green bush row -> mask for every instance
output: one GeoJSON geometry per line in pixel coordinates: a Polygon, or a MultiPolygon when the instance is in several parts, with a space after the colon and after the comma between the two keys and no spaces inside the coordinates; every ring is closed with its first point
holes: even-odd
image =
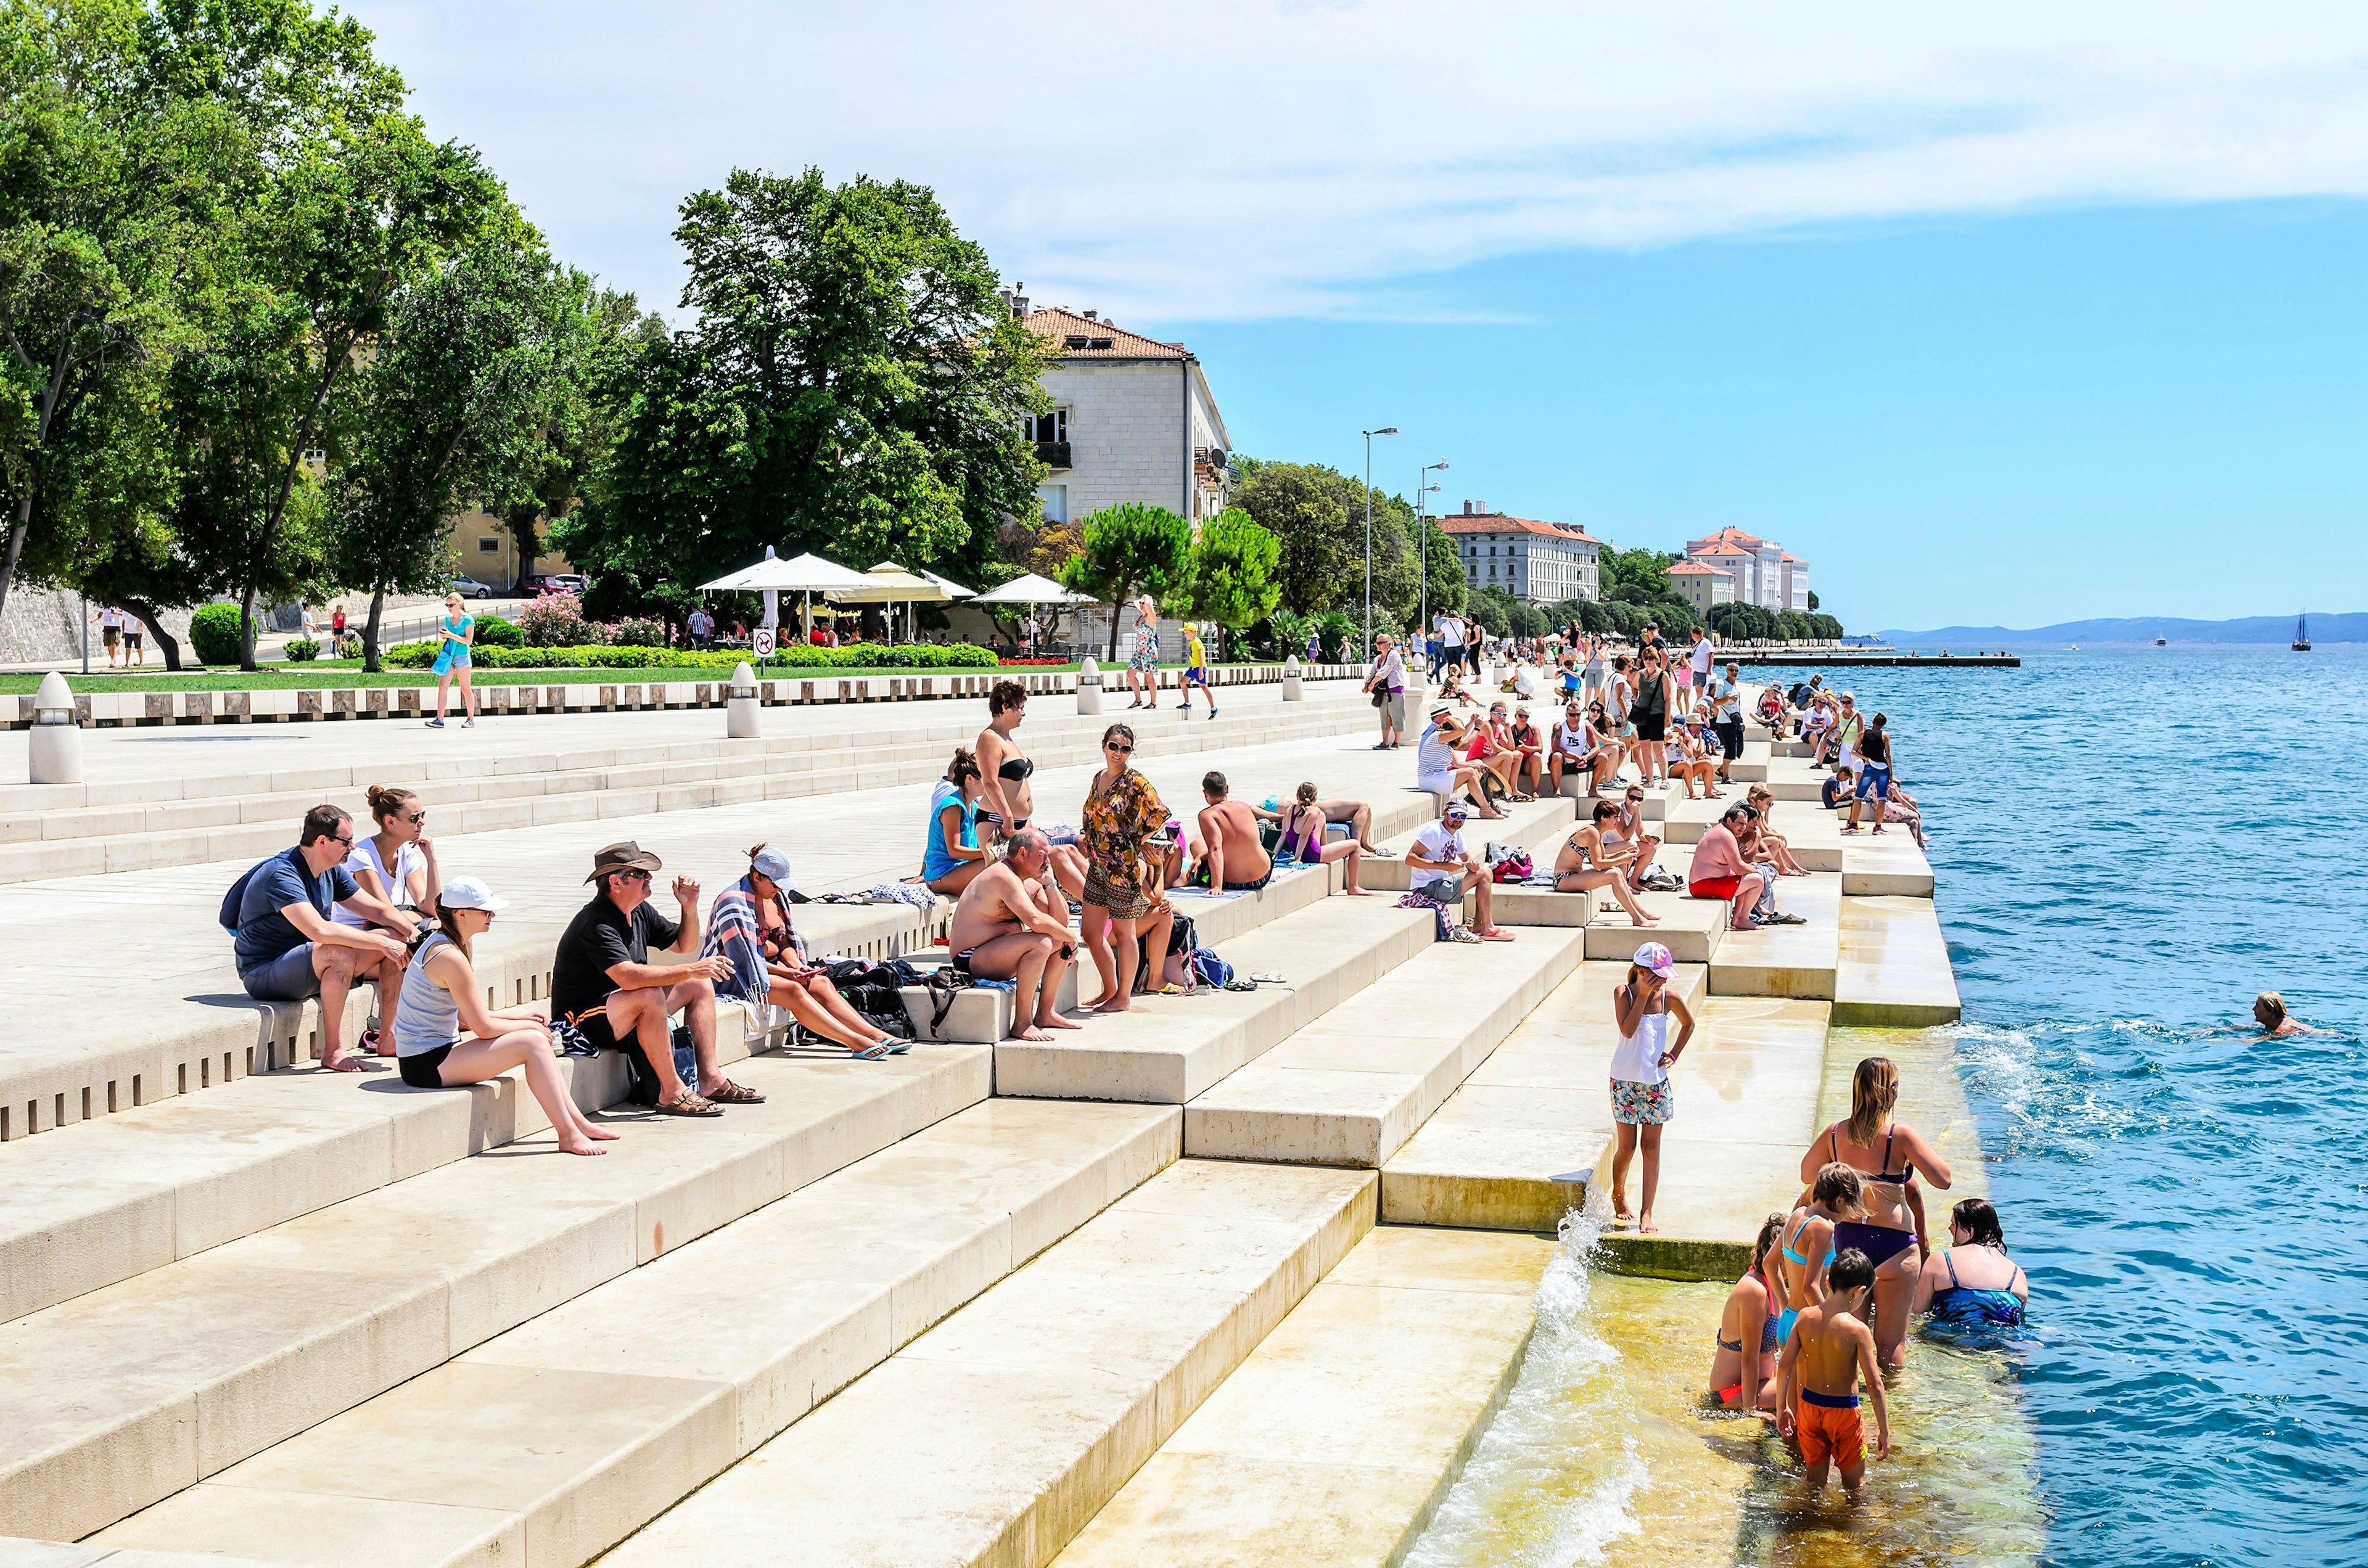
{"type": "MultiPolygon", "coordinates": [[[[473,665],[484,668],[644,668],[730,669],[749,657],[742,652],[705,652],[656,647],[600,645],[557,648],[480,646],[473,651],[473,665]]],[[[995,668],[999,661],[992,651],[970,644],[884,646],[863,644],[829,649],[800,644],[780,650],[769,664],[796,668],[995,668]]],[[[441,640],[422,640],[395,645],[385,651],[384,662],[395,667],[420,668],[433,664],[441,640]]]]}

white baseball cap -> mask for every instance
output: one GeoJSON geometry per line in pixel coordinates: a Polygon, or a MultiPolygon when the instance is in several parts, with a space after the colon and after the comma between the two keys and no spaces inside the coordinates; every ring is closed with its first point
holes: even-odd
{"type": "Polygon", "coordinates": [[[445,879],[438,894],[439,907],[457,909],[472,909],[493,914],[507,907],[507,901],[496,895],[483,880],[468,876],[445,879]]]}

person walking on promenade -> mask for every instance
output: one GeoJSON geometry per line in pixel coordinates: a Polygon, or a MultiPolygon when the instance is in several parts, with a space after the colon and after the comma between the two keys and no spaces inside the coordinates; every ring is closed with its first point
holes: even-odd
{"type": "Polygon", "coordinates": [[[1689,691],[1689,706],[1694,699],[1708,699],[1714,660],[1714,652],[1707,630],[1698,624],[1692,629],[1691,644],[1685,662],[1684,674],[1688,678],[1689,691]]]}
{"type": "Polygon", "coordinates": [[[1998,1214],[1987,1199],[1968,1198],[1954,1204],[1950,1219],[1950,1246],[1931,1256],[1923,1266],[1909,1309],[1912,1316],[1923,1316],[1926,1332],[1978,1336],[2022,1327],[2030,1293],[2027,1275],[2009,1257],[1998,1214]]]}
{"type": "Polygon", "coordinates": [[[1713,728],[1719,743],[1721,756],[1717,778],[1721,783],[1733,783],[1731,766],[1741,757],[1744,745],[1744,729],[1739,664],[1730,661],[1725,666],[1723,674],[1709,676],[1705,690],[1710,705],[1713,728]]]}
{"type": "Polygon", "coordinates": [[[1773,1212],[1765,1219],[1753,1245],[1751,1265],[1729,1290],[1718,1329],[1710,1387],[1723,1406],[1768,1420],[1774,1417],[1778,1401],[1776,1369],[1782,1341],[1778,1331],[1781,1303],[1772,1258],[1786,1216],[1773,1212]]]}
{"type": "Polygon", "coordinates": [[[1493,877],[1488,868],[1471,853],[1460,835],[1468,815],[1463,803],[1451,799],[1442,809],[1440,820],[1418,831],[1406,856],[1414,890],[1444,907],[1460,908],[1463,893],[1473,893],[1475,903],[1475,934],[1483,940],[1513,941],[1514,936],[1493,923],[1493,877]]]}
{"type": "Polygon", "coordinates": [[[1147,778],[1131,765],[1137,740],[1130,725],[1113,722],[1102,736],[1103,766],[1093,777],[1083,809],[1083,841],[1088,863],[1083,888],[1082,934],[1104,990],[1086,1006],[1096,1012],[1129,1011],[1137,966],[1146,959],[1155,978],[1164,967],[1174,916],[1159,878],[1146,873],[1146,844],[1164,829],[1169,812],[1147,778]]]}
{"type": "Polygon", "coordinates": [[[1630,711],[1636,736],[1632,751],[1645,786],[1668,782],[1666,743],[1672,714],[1678,711],[1672,681],[1656,646],[1642,654],[1630,711]]]}
{"type": "Polygon", "coordinates": [[[1649,941],[1636,949],[1624,983],[1614,991],[1615,1021],[1622,1037],[1611,1063],[1611,1097],[1617,1138],[1610,1183],[1614,1226],[1634,1223],[1640,1235],[1658,1233],[1653,1212],[1659,1181],[1662,1130],[1674,1111],[1668,1070],[1678,1061],[1693,1033],[1694,1018],[1683,1001],[1667,988],[1677,966],[1667,946],[1649,941]],[[1626,1199],[1628,1170],[1642,1147],[1641,1202],[1632,1216],[1626,1199]],[[1680,1024],[1677,1040],[1668,1040],[1668,1021],[1673,1014],[1680,1024]]]}
{"type": "Polygon", "coordinates": [[[1866,1462],[1859,1387],[1864,1382],[1876,1412],[1875,1459],[1886,1458],[1890,1448],[1885,1390],[1876,1364],[1874,1341],[1862,1319],[1866,1298],[1874,1286],[1874,1271],[1863,1252],[1844,1247],[1828,1270],[1830,1291],[1826,1300],[1804,1311],[1782,1351],[1779,1366],[1780,1435],[1798,1437],[1806,1470],[1804,1489],[1812,1496],[1823,1490],[1833,1465],[1839,1466],[1843,1486],[1854,1496],[1863,1483],[1866,1462]]]}
{"type": "MultiPolygon", "coordinates": [[[[1292,860],[1302,866],[1315,866],[1346,859],[1345,892],[1350,896],[1371,896],[1360,885],[1360,861],[1367,850],[1359,837],[1352,836],[1335,843],[1326,840],[1329,819],[1313,782],[1303,782],[1297,789],[1294,802],[1278,813],[1255,807],[1250,808],[1255,814],[1279,823],[1279,839],[1275,853],[1278,860],[1292,860]]],[[[1370,824],[1370,809],[1353,801],[1341,803],[1358,806],[1363,824],[1370,824]]],[[[1358,817],[1349,819],[1354,834],[1358,817]]]]}
{"type": "Polygon", "coordinates": [[[1859,745],[1865,730],[1864,716],[1857,710],[1853,692],[1840,693],[1829,738],[1837,755],[1855,771],[1859,770],[1859,745]]]}
{"type": "Polygon", "coordinates": [[[1807,1182],[1827,1163],[1843,1163],[1860,1172],[1864,1187],[1865,1216],[1837,1226],[1837,1245],[1864,1252],[1873,1270],[1875,1316],[1871,1320],[1884,1367],[1901,1366],[1912,1296],[1922,1264],[1923,1218],[1917,1177],[1943,1191],[1952,1184],[1952,1167],[1918,1131],[1892,1119],[1899,1093],[1897,1070],[1888,1059],[1872,1056],[1859,1062],[1852,1077],[1851,1115],[1824,1130],[1801,1158],[1801,1176],[1807,1182]]]}
{"type": "Polygon", "coordinates": [[[1858,742],[1860,769],[1857,787],[1851,801],[1849,822],[1840,831],[1846,835],[1858,833],[1861,812],[1870,795],[1877,800],[1872,834],[1878,836],[1884,832],[1883,822],[1891,794],[1893,750],[1884,713],[1875,713],[1858,742]]]}
{"type": "Polygon", "coordinates": [[[1554,887],[1558,892],[1592,893],[1597,888],[1610,887],[1635,926],[1657,926],[1659,918],[1645,912],[1629,887],[1628,871],[1635,851],[1631,846],[1613,846],[1606,844],[1607,824],[1616,824],[1620,810],[1613,801],[1599,800],[1594,807],[1591,824],[1571,834],[1558,853],[1554,869],[1554,887]]]}
{"type": "Polygon", "coordinates": [[[96,619],[110,668],[117,667],[121,653],[123,612],[111,604],[101,606],[96,619]]]}
{"type": "Polygon", "coordinates": [[[472,651],[475,619],[466,612],[463,598],[455,591],[445,597],[445,616],[440,623],[441,646],[432,666],[438,679],[437,712],[427,727],[442,728],[450,686],[456,677],[460,683],[465,714],[462,727],[473,727],[477,711],[472,685],[472,651]]]}
{"type": "MultiPolygon", "coordinates": [[[[1035,767],[1016,734],[1026,715],[1027,692],[1019,683],[1008,679],[994,682],[988,696],[990,722],[974,742],[976,765],[980,774],[980,797],[975,818],[982,831],[997,841],[1030,824],[1033,814],[1031,778],[1035,767]]],[[[1051,848],[1053,872],[1070,899],[1083,894],[1086,858],[1075,846],[1061,845],[1051,848]]]]}
{"type": "Polygon", "coordinates": [[[1360,689],[1372,695],[1380,721],[1381,740],[1372,749],[1396,749],[1401,744],[1406,719],[1405,698],[1406,672],[1394,636],[1384,631],[1375,638],[1375,653],[1360,689]]]}
{"type": "Polygon", "coordinates": [[[355,846],[355,828],[348,812],[325,802],[308,811],[300,828],[299,845],[258,863],[234,883],[224,903],[225,922],[234,930],[234,960],[244,990],[257,1000],[289,1003],[319,997],[320,1067],[331,1072],[360,1072],[365,1065],[343,1047],[342,1032],[347,999],[355,984],[388,984],[400,974],[409,957],[408,942],[417,927],[415,916],[362,890],[344,867],[355,846]],[[368,926],[344,926],[329,917],[335,908],[348,908],[368,926]]]}
{"type": "Polygon", "coordinates": [[[472,939],[488,929],[507,903],[478,879],[457,876],[447,885],[435,915],[437,927],[426,937],[404,974],[390,1028],[403,1083],[414,1087],[433,1089],[486,1082],[521,1065],[528,1088],[544,1112],[562,1153],[588,1156],[605,1154],[601,1144],[620,1135],[596,1124],[575,1105],[558,1067],[546,1019],[538,1010],[525,1006],[494,1010],[482,1001],[484,991],[472,967],[472,939]]]}
{"type": "Polygon", "coordinates": [[[1188,721],[1191,708],[1191,693],[1196,687],[1209,703],[1209,719],[1213,720],[1217,715],[1217,706],[1210,682],[1205,646],[1198,623],[1187,621],[1184,627],[1186,666],[1179,675],[1178,686],[1183,699],[1178,707],[1188,721]]]}
{"type": "Polygon", "coordinates": [[[1135,602],[1127,678],[1132,699],[1128,708],[1156,708],[1161,652],[1155,599],[1145,594],[1135,602]]]}

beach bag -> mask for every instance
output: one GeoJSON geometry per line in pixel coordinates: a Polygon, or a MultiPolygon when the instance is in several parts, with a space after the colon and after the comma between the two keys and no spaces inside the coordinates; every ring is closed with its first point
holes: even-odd
{"type": "Polygon", "coordinates": [[[974,977],[948,964],[929,972],[924,981],[929,995],[931,1013],[930,1038],[937,1038],[956,998],[965,991],[975,987],[978,983],[974,977]]]}
{"type": "Polygon", "coordinates": [[[1187,972],[1198,984],[1222,989],[1234,985],[1235,972],[1233,967],[1209,949],[1196,948],[1190,950],[1187,972]]]}
{"type": "MultiPolygon", "coordinates": [[[[631,1104],[655,1108],[659,1102],[659,1083],[654,1073],[647,1068],[638,1051],[620,1047],[629,1072],[629,1084],[626,1097],[631,1104]]],[[[696,1053],[687,1025],[675,1027],[669,1038],[676,1073],[686,1089],[695,1094],[700,1090],[696,1053]]]]}

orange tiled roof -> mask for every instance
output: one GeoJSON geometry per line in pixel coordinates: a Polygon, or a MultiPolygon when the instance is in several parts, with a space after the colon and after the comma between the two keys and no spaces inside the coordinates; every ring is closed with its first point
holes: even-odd
{"type": "Polygon", "coordinates": [[[1799,559],[1780,551],[1780,559],[1782,563],[1802,564],[1799,559]]]}
{"type": "Polygon", "coordinates": [[[1668,568],[1668,572],[1672,574],[1680,573],[1726,576],[1732,577],[1733,574],[1690,560],[1678,562],[1668,568]]]}
{"type": "Polygon", "coordinates": [[[1711,537],[1690,542],[1687,552],[1693,554],[1722,553],[1756,554],[1765,542],[1743,530],[1729,526],[1711,537]]]}
{"type": "Polygon", "coordinates": [[[1580,527],[1566,527],[1543,521],[1516,517],[1501,514],[1452,514],[1433,519],[1442,530],[1451,533],[1526,532],[1600,546],[1602,542],[1580,527]]]}
{"type": "Polygon", "coordinates": [[[1107,320],[1093,320],[1056,307],[1033,311],[1022,320],[1026,328],[1045,339],[1059,358],[1160,358],[1178,359],[1192,358],[1182,345],[1160,341],[1118,328],[1107,320]]]}

